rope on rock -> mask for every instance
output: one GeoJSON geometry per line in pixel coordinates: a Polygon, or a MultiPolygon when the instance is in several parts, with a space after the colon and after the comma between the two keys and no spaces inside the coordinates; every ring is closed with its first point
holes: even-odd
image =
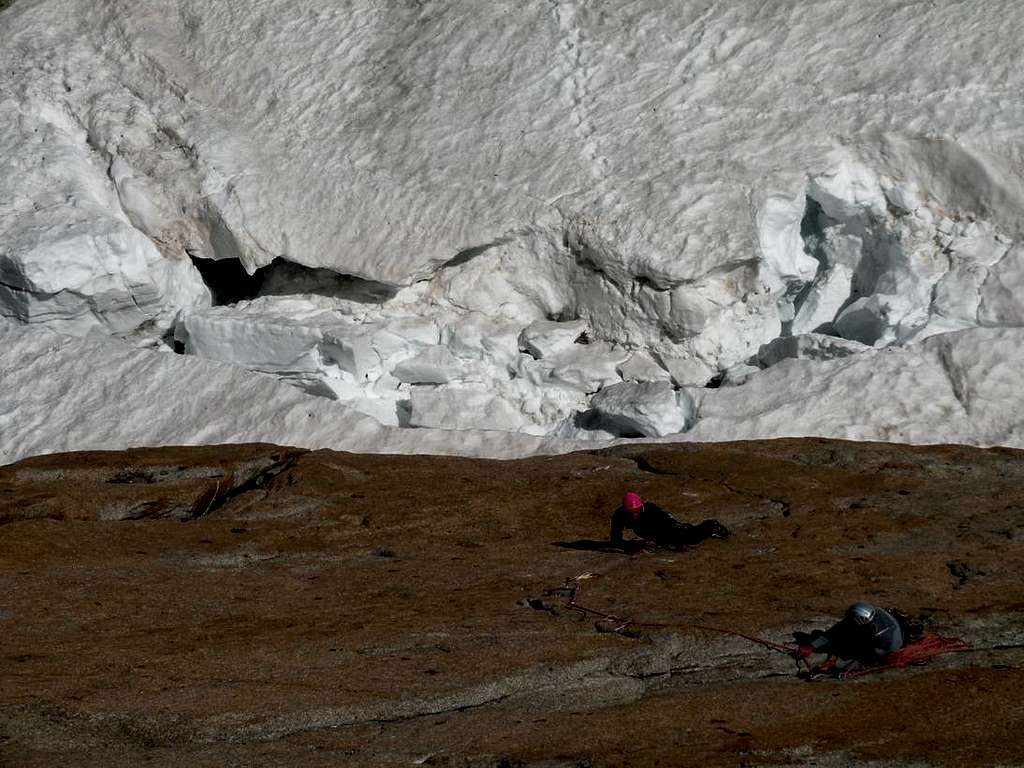
{"type": "Polygon", "coordinates": [[[549,590],[548,594],[564,590],[568,592],[568,598],[564,607],[585,615],[597,617],[603,622],[616,625],[611,631],[625,635],[629,627],[644,628],[685,628],[712,632],[740,638],[801,661],[798,647],[794,645],[777,643],[767,639],[726,628],[706,624],[689,622],[661,622],[639,621],[631,618],[618,616],[581,605],[576,601],[582,590],[581,581],[597,578],[597,574],[585,573],[566,580],[565,585],[559,590],[549,590]]]}
{"type": "Polygon", "coordinates": [[[900,668],[916,664],[921,664],[936,656],[947,653],[969,651],[970,647],[964,640],[954,637],[947,637],[934,634],[929,634],[914,642],[889,654],[880,664],[865,667],[840,674],[839,678],[845,680],[887,670],[900,668]]]}
{"type": "MultiPolygon", "coordinates": [[[[707,624],[690,622],[662,622],[640,621],[627,617],[619,616],[582,605],[578,601],[584,581],[597,578],[601,575],[589,572],[567,579],[561,588],[546,591],[545,596],[559,594],[567,598],[563,608],[588,616],[598,618],[599,622],[613,625],[610,631],[625,636],[637,637],[636,633],[630,633],[629,628],[691,629],[716,633],[743,639],[792,658],[807,674],[814,671],[809,662],[801,653],[799,645],[779,643],[760,637],[730,629],[707,624]]],[[[935,656],[947,653],[970,651],[970,646],[960,638],[929,634],[888,655],[882,663],[834,675],[844,680],[879,672],[923,663],[935,656]]],[[[826,673],[830,667],[827,661],[815,669],[821,673],[826,673]]]]}

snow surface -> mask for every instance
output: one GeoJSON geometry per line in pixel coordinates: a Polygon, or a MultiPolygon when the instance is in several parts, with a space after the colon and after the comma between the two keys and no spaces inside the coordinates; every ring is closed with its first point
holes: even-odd
{"type": "MultiPolygon", "coordinates": [[[[116,449],[129,446],[263,441],[302,447],[394,453],[427,453],[511,457],[576,450],[620,442],[598,429],[590,441],[479,430],[405,429],[386,426],[335,401],[305,393],[273,377],[190,356],[132,348],[119,341],[94,336],[80,340],[0,321],[0,339],[6,360],[18,359],[19,366],[4,366],[0,383],[0,464],[35,454],[72,450],[116,449]]],[[[693,425],[687,432],[660,438],[668,441],[754,439],[787,436],[830,435],[847,439],[929,443],[961,442],[1024,448],[1021,372],[1024,368],[1024,328],[980,328],[935,336],[905,349],[889,348],[822,362],[811,359],[787,359],[736,387],[683,389],[675,393],[669,384],[618,384],[601,391],[597,404],[620,430],[652,436],[693,425]],[[622,398],[627,388],[642,389],[622,398]]],[[[477,404],[448,390],[455,429],[461,413],[477,404]]]]}
{"type": "Polygon", "coordinates": [[[723,440],[797,436],[828,435],[847,439],[917,443],[957,443],[1024,448],[1024,416],[1021,375],[1024,370],[1024,330],[1017,328],[980,328],[935,336],[905,349],[884,349],[822,362],[790,359],[748,380],[743,386],[700,391],[704,396],[698,404],[699,419],[693,429],[676,439],[695,440],[723,440]]]}
{"type": "Polygon", "coordinates": [[[388,427],[335,401],[309,395],[270,376],[250,373],[240,368],[171,353],[132,348],[122,342],[97,336],[72,338],[0,321],[0,338],[6,359],[19,360],[18,366],[4,366],[0,383],[0,463],[8,463],[30,455],[76,450],[110,450],[135,446],[182,445],[249,442],[268,442],[304,447],[388,453],[425,453],[509,457],[554,452],[548,439],[480,430],[464,433],[388,427]]]}
{"type": "Polygon", "coordinates": [[[671,440],[802,435],[1017,445],[1018,388],[1007,385],[1024,321],[1024,71],[1018,66],[1017,3],[775,0],[757,3],[416,2],[243,0],[18,0],[0,14],[0,315],[9,318],[0,352],[0,459],[80,447],[254,439],[308,446],[514,455],[598,444],[629,433],[671,440]],[[220,396],[216,427],[201,410],[220,396]],[[316,427],[294,413],[321,413],[316,427]]]}

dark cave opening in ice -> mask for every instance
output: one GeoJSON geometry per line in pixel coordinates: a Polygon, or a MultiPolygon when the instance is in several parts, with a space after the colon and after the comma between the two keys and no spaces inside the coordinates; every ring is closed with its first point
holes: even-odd
{"type": "Polygon", "coordinates": [[[369,304],[380,304],[394,297],[399,288],[390,285],[322,268],[309,267],[285,260],[279,257],[250,275],[238,259],[211,259],[192,256],[192,261],[212,294],[214,306],[224,306],[264,296],[315,295],[369,304]]]}

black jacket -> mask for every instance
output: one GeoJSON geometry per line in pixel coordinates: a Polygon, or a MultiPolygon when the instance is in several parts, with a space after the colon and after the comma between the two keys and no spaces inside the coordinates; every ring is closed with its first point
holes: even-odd
{"type": "Polygon", "coordinates": [[[816,651],[822,651],[843,659],[852,659],[867,664],[876,663],[890,653],[902,647],[904,643],[903,633],[899,623],[894,616],[884,609],[876,608],[875,618],[866,625],[859,625],[847,616],[824,632],[816,635],[811,644],[816,651]]]}
{"type": "Polygon", "coordinates": [[[699,543],[709,537],[726,538],[729,534],[728,530],[716,520],[706,520],[697,526],[680,521],[654,503],[645,501],[637,519],[621,506],[613,513],[611,524],[610,541],[615,545],[624,546],[623,530],[629,529],[641,538],[666,548],[675,548],[699,543]]]}

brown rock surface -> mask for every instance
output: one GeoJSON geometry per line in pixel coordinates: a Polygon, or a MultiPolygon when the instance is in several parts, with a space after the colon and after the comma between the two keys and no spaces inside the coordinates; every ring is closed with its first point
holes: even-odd
{"type": "Polygon", "coordinates": [[[1024,765],[1024,586],[1024,452],[783,440],[719,445],[645,446],[509,462],[426,457],[363,456],[262,446],[225,446],[46,456],[0,469],[0,765],[595,766],[928,764],[933,765],[1024,765]],[[791,631],[825,625],[859,598],[927,615],[932,629],[966,638],[973,649],[920,666],[845,682],[798,680],[791,659],[738,638],[677,626],[625,635],[566,608],[558,586],[585,572],[580,604],[640,621],[713,624],[786,642],[791,631]],[[736,534],[683,552],[610,553],[578,542],[606,538],[610,514],[628,487],[690,521],[716,516],[736,534]]]}

